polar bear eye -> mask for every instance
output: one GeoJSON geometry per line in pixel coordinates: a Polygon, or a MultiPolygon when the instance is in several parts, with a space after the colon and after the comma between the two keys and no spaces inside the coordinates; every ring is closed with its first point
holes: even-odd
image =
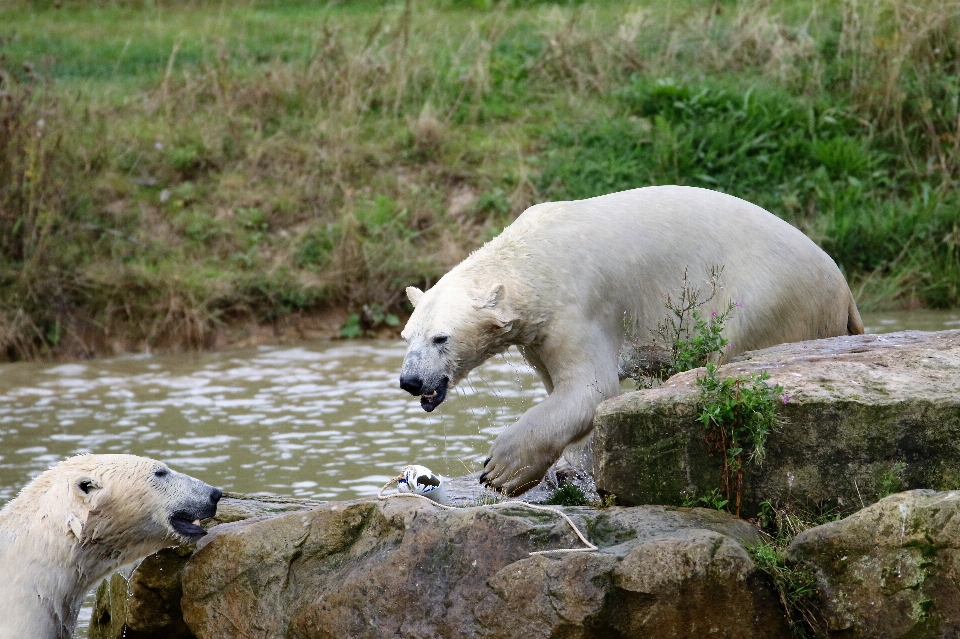
{"type": "Polygon", "coordinates": [[[432,340],[433,344],[437,345],[441,345],[445,344],[448,340],[448,336],[443,334],[435,336],[432,340]]]}
{"type": "Polygon", "coordinates": [[[154,471],[154,476],[158,478],[162,478],[167,476],[168,474],[169,476],[169,470],[164,468],[161,468],[154,471]]]}

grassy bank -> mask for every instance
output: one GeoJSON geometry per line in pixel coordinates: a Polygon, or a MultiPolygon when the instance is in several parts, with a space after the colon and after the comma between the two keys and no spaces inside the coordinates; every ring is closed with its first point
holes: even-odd
{"type": "Polygon", "coordinates": [[[424,0],[384,3],[64,2],[7,4],[0,14],[0,355],[12,359],[171,347],[210,347],[223,327],[242,322],[276,323],[297,314],[342,307],[361,314],[361,330],[373,329],[404,310],[403,287],[428,285],[533,202],[593,195],[650,184],[679,183],[719,189],[756,202],[804,230],[834,257],[849,278],[862,308],[960,305],[960,200],[956,193],[960,156],[959,3],[952,0],[790,2],[561,3],[424,0]]]}

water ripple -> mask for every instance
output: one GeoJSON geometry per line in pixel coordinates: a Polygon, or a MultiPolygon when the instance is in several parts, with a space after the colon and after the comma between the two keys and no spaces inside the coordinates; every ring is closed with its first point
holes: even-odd
{"type": "Polygon", "coordinates": [[[0,366],[0,504],[11,498],[26,481],[65,456],[87,452],[140,454],[155,457],[229,491],[280,494],[319,499],[371,496],[406,463],[422,463],[445,475],[459,475],[478,468],[496,434],[546,394],[536,377],[516,353],[493,359],[471,376],[438,410],[427,415],[414,399],[396,387],[405,346],[399,342],[349,342],[173,357],[131,357],[80,364],[45,365],[26,363],[0,366]]]}

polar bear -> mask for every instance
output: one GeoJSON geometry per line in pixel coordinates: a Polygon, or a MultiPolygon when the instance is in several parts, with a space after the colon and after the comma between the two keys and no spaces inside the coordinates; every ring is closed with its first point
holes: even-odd
{"type": "Polygon", "coordinates": [[[168,546],[193,542],[206,534],[198,521],[214,516],[221,491],[187,475],[177,473],[158,461],[131,455],[90,455],[67,458],[32,481],[0,511],[0,638],[63,639],[71,637],[83,599],[92,586],[123,564],[129,563],[168,546]]]}
{"type": "Polygon", "coordinates": [[[664,298],[681,280],[685,271],[723,265],[723,290],[702,311],[723,311],[732,300],[742,306],[727,319],[723,335],[731,341],[722,361],[742,352],[786,342],[863,333],[863,325],[847,283],[833,260],[799,230],[759,207],[727,194],[691,187],[661,186],[636,189],[578,201],[541,203],[526,210],[508,228],[445,275],[426,293],[410,286],[406,292],[415,309],[401,334],[408,344],[400,376],[400,388],[420,397],[421,407],[430,412],[445,399],[448,389],[487,359],[514,344],[538,374],[550,395],[495,438],[480,480],[513,496],[533,487],[561,454],[575,466],[590,468],[588,438],[597,404],[619,393],[618,356],[628,336],[646,335],[665,319],[664,298]]]}

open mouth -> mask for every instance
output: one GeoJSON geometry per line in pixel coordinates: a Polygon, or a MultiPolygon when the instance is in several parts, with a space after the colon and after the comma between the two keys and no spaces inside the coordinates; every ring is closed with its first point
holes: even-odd
{"type": "Polygon", "coordinates": [[[429,393],[425,393],[421,394],[420,399],[421,407],[427,412],[431,412],[440,404],[444,401],[447,393],[449,378],[443,377],[438,388],[429,393]]]}
{"type": "Polygon", "coordinates": [[[185,538],[190,539],[196,539],[202,537],[208,533],[200,526],[200,519],[188,513],[178,512],[171,516],[169,522],[174,531],[185,538]]]}

